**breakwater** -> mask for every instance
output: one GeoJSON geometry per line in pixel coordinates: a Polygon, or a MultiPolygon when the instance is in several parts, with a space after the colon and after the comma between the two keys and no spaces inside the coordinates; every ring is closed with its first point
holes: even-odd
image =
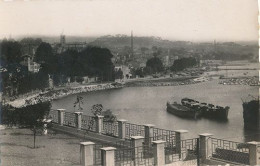
{"type": "Polygon", "coordinates": [[[193,79],[198,77],[184,77],[182,78],[170,78],[166,79],[152,80],[146,80],[138,81],[128,82],[124,85],[127,87],[145,87],[162,86],[173,86],[186,85],[199,83],[201,81],[196,81],[193,79]]]}
{"type": "Polygon", "coordinates": [[[259,79],[256,75],[255,77],[242,77],[238,78],[240,77],[234,78],[226,78],[220,81],[219,84],[228,85],[243,85],[258,86],[260,85],[259,79]]]}

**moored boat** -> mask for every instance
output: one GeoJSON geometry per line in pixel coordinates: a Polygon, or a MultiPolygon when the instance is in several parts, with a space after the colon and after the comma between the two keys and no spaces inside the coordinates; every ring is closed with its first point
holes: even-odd
{"type": "Polygon", "coordinates": [[[171,103],[167,102],[167,111],[173,114],[184,117],[191,117],[196,118],[200,116],[202,117],[215,119],[218,120],[226,120],[228,117],[229,107],[216,106],[212,104],[202,103],[201,103],[198,101],[192,99],[186,98],[184,98],[181,100],[181,104],[177,104],[176,102],[173,104],[169,104],[171,103]]]}
{"type": "Polygon", "coordinates": [[[193,109],[192,109],[181,104],[175,103],[177,102],[171,103],[167,102],[167,112],[168,112],[177,116],[187,118],[193,118],[195,119],[199,117],[201,113],[199,110],[193,109]]]}
{"type": "Polygon", "coordinates": [[[243,115],[244,123],[244,127],[248,129],[260,129],[260,120],[259,99],[255,99],[257,98],[254,99],[249,101],[243,101],[243,115]]]}

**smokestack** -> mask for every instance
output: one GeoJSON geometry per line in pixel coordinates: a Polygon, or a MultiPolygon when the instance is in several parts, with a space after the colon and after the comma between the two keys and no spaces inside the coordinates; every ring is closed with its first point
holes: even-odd
{"type": "Polygon", "coordinates": [[[131,55],[133,59],[134,54],[133,41],[133,31],[131,31],[131,55]]]}

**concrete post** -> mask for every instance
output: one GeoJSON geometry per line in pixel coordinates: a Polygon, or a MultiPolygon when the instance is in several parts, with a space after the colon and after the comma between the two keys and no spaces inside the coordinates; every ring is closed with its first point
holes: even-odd
{"type": "Polygon", "coordinates": [[[57,109],[58,113],[58,124],[62,126],[63,126],[64,119],[65,109],[57,109]]]}
{"type": "Polygon", "coordinates": [[[115,166],[115,152],[116,148],[112,147],[103,147],[105,148],[101,148],[101,160],[102,166],[115,166]]]}
{"type": "Polygon", "coordinates": [[[82,123],[82,116],[83,112],[75,112],[76,126],[77,129],[81,129],[82,123]]]}
{"type": "Polygon", "coordinates": [[[252,141],[253,142],[248,142],[249,146],[249,165],[260,165],[260,142],[252,141]]]}
{"type": "Polygon", "coordinates": [[[80,145],[80,164],[83,166],[93,166],[94,164],[94,144],[96,143],[90,142],[81,142],[80,145]]]}
{"type": "Polygon", "coordinates": [[[182,150],[186,148],[184,147],[182,147],[182,140],[185,140],[185,136],[187,132],[188,134],[188,130],[175,130],[175,135],[176,151],[179,155],[180,153],[180,158],[183,159],[186,157],[187,153],[182,153],[182,150]]]}
{"type": "Polygon", "coordinates": [[[132,136],[131,139],[131,143],[134,148],[134,152],[133,156],[135,165],[138,165],[140,157],[141,158],[142,158],[143,150],[143,145],[144,137],[142,136],[132,136]]]}
{"type": "Polygon", "coordinates": [[[103,120],[104,116],[101,116],[99,115],[95,117],[97,127],[96,125],[96,132],[100,134],[102,132],[103,128],[103,120]]]}
{"type": "Polygon", "coordinates": [[[202,162],[209,158],[209,157],[212,153],[212,145],[210,137],[214,134],[206,133],[202,133],[204,134],[199,134],[200,146],[200,153],[199,151],[202,161],[202,162]]]}
{"type": "Polygon", "coordinates": [[[119,119],[118,122],[118,137],[121,139],[125,139],[126,134],[124,133],[126,132],[125,129],[125,123],[128,121],[124,119],[119,119]]]}
{"type": "Polygon", "coordinates": [[[144,140],[145,144],[145,145],[149,146],[151,142],[149,142],[154,140],[151,140],[151,137],[153,137],[153,132],[154,130],[153,129],[155,125],[151,124],[146,124],[144,125],[145,129],[145,142],[144,140]]]}
{"type": "Polygon", "coordinates": [[[155,163],[154,161],[155,166],[161,166],[165,165],[165,142],[167,141],[160,140],[156,140],[158,141],[154,141],[152,142],[154,147],[153,146],[154,150],[153,148],[154,159],[155,163]]]}

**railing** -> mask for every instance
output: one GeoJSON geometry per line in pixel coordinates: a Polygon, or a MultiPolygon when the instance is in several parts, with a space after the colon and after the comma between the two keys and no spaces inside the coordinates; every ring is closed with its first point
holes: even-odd
{"type": "Polygon", "coordinates": [[[166,145],[169,144],[170,144],[170,145],[175,143],[176,137],[175,131],[168,130],[157,128],[153,128],[153,139],[150,141],[162,140],[166,141],[166,145]]]}
{"type": "Polygon", "coordinates": [[[49,118],[52,119],[53,124],[54,123],[58,123],[59,122],[58,117],[58,111],[56,110],[50,110],[49,115],[48,119],[49,118]]]}
{"type": "Polygon", "coordinates": [[[126,123],[125,126],[125,132],[126,136],[124,136],[128,139],[129,139],[133,136],[145,136],[145,127],[142,125],[134,124],[130,123],[126,123]]]}
{"type": "Polygon", "coordinates": [[[82,115],[81,122],[81,128],[84,130],[92,131],[95,132],[97,127],[97,123],[96,122],[95,117],[84,115],[82,115]]]}
{"type": "Polygon", "coordinates": [[[141,166],[154,166],[154,162],[153,147],[149,146],[142,146],[138,147],[134,147],[121,149],[117,149],[115,152],[115,165],[118,166],[132,166],[136,165],[141,166]]]}
{"type": "Polygon", "coordinates": [[[108,122],[104,121],[103,124],[103,129],[102,133],[106,135],[117,137],[118,137],[118,122],[108,122]]]}
{"type": "Polygon", "coordinates": [[[168,164],[173,162],[182,161],[193,161],[195,165],[197,163],[199,146],[198,143],[198,138],[193,138],[195,139],[190,139],[182,140],[173,144],[170,144],[166,142],[165,147],[165,163],[168,164]]]}
{"type": "Polygon", "coordinates": [[[249,164],[249,150],[247,144],[226,140],[214,138],[209,138],[210,141],[211,139],[211,145],[209,144],[207,145],[212,147],[212,152],[211,157],[220,159],[233,162],[244,164],[249,164]]]}
{"type": "Polygon", "coordinates": [[[94,166],[102,166],[102,160],[101,162],[102,157],[101,156],[101,149],[99,149],[104,147],[104,145],[100,144],[95,144],[94,147],[93,151],[94,149],[94,166]]]}
{"type": "Polygon", "coordinates": [[[64,113],[64,118],[63,125],[72,127],[76,127],[77,121],[76,122],[76,117],[75,113],[67,112],[64,113]]]}
{"type": "Polygon", "coordinates": [[[133,147],[133,145],[131,140],[123,140],[121,141],[117,141],[116,144],[116,148],[121,149],[129,148],[133,147]]]}

